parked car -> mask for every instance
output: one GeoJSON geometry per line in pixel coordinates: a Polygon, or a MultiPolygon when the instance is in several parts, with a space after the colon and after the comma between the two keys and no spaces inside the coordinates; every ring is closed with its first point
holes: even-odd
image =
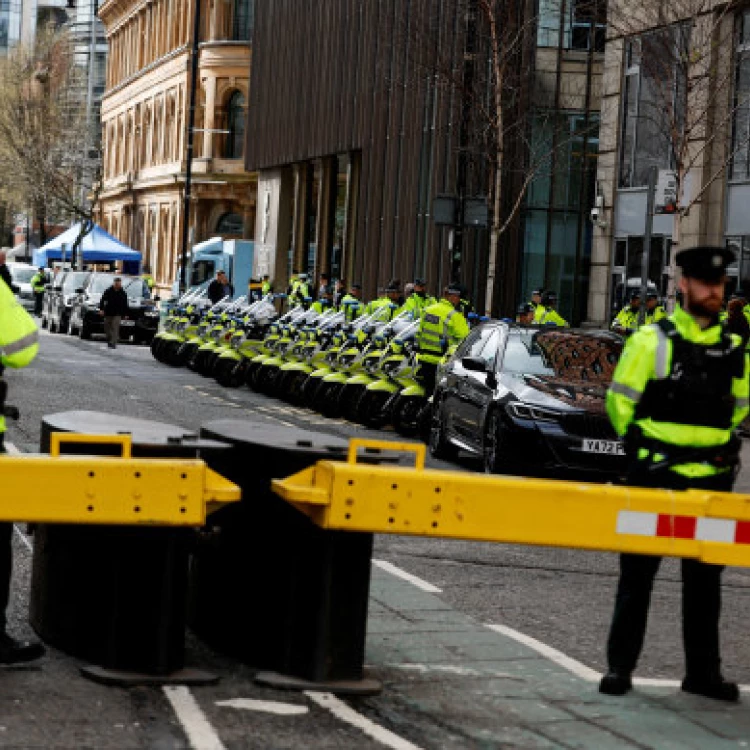
{"type": "Polygon", "coordinates": [[[159,313],[156,307],[156,300],[152,299],[148,286],[142,278],[109,273],[93,273],[77,291],[77,295],[71,309],[69,332],[73,335],[77,334],[83,339],[89,339],[95,333],[103,333],[103,319],[99,312],[99,306],[102,294],[111,286],[115,277],[122,278],[123,289],[127,292],[129,308],[128,315],[122,317],[120,335],[122,339],[132,339],[134,343],[151,342],[158,328],[159,313]]]}
{"type": "Polygon", "coordinates": [[[30,284],[31,280],[37,272],[37,268],[28,264],[20,263],[9,263],[8,268],[12,276],[13,284],[20,290],[16,293],[16,297],[23,307],[29,311],[33,311],[35,306],[34,294],[30,284]]]}
{"type": "Polygon", "coordinates": [[[614,476],[623,473],[625,461],[623,445],[610,423],[605,410],[605,395],[625,340],[612,332],[531,326],[522,327],[502,322],[491,322],[474,329],[439,373],[434,397],[429,449],[435,457],[448,457],[460,449],[481,458],[486,472],[562,474],[569,472],[614,476]]]}
{"type": "Polygon", "coordinates": [[[70,314],[77,295],[76,290],[84,285],[90,275],[90,271],[63,271],[57,275],[54,283],[47,287],[44,312],[50,332],[68,333],[69,328],[70,314]]]}

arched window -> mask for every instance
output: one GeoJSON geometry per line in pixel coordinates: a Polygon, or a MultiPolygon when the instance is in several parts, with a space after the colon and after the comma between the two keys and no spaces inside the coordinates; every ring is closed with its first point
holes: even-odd
{"type": "Polygon", "coordinates": [[[227,106],[227,130],[229,131],[226,137],[224,153],[224,157],[230,159],[238,159],[242,157],[244,149],[245,125],[245,97],[241,92],[237,91],[230,96],[227,106]]]}

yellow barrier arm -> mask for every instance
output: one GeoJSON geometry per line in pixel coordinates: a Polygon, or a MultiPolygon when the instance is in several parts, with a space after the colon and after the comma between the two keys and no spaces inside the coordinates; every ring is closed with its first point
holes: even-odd
{"type": "MultiPolygon", "coordinates": [[[[325,461],[283,480],[273,480],[272,487],[277,494],[310,516],[317,525],[329,529],[411,535],[687,557],[718,564],[750,566],[750,495],[693,490],[683,492],[586,483],[484,475],[470,473],[360,464],[356,462],[356,449],[350,448],[348,463],[325,461]]],[[[394,444],[357,441],[357,447],[394,448],[394,444]]]]}
{"type": "Polygon", "coordinates": [[[135,459],[131,457],[130,436],[119,436],[52,434],[50,444],[51,455],[0,455],[0,520],[21,522],[132,525],[201,526],[209,513],[225,504],[240,500],[240,488],[208,468],[203,461],[195,459],[135,459]],[[122,458],[87,456],[60,456],[61,443],[116,444],[122,447],[122,458]]]}

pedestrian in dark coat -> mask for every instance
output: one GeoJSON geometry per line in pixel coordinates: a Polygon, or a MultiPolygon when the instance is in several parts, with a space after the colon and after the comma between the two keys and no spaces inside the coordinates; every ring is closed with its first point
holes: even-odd
{"type": "Polygon", "coordinates": [[[100,302],[100,313],[104,318],[104,330],[108,343],[108,347],[114,349],[119,339],[119,330],[122,317],[127,315],[129,310],[127,294],[123,288],[121,278],[115,277],[112,286],[107,289],[102,295],[100,302]]]}

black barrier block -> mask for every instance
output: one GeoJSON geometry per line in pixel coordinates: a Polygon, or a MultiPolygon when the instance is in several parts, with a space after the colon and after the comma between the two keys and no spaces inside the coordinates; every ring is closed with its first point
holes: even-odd
{"type": "MultiPolygon", "coordinates": [[[[203,425],[200,436],[230,444],[232,449],[209,460],[210,466],[242,488],[242,501],[212,515],[208,536],[196,549],[191,565],[189,625],[209,645],[258,669],[279,672],[316,683],[362,680],[373,534],[365,533],[341,533],[319,529],[305,515],[270,492],[271,479],[287,477],[323,459],[345,460],[348,443],[343,439],[289,427],[224,420],[203,425]]],[[[385,460],[383,456],[371,455],[369,461],[385,460]]]]}
{"type": "MultiPolygon", "coordinates": [[[[30,601],[30,621],[37,634],[46,642],[70,654],[109,669],[149,675],[166,675],[183,669],[188,560],[195,534],[191,529],[137,526],[41,525],[36,526],[30,601]]],[[[228,446],[189,435],[180,427],[122,416],[80,411],[46,416],[42,422],[41,451],[48,451],[52,432],[107,434],[130,433],[134,458],[206,458],[226,450],[228,446]]],[[[119,446],[76,444],[62,445],[61,453],[106,455],[120,451],[119,446]]]]}

